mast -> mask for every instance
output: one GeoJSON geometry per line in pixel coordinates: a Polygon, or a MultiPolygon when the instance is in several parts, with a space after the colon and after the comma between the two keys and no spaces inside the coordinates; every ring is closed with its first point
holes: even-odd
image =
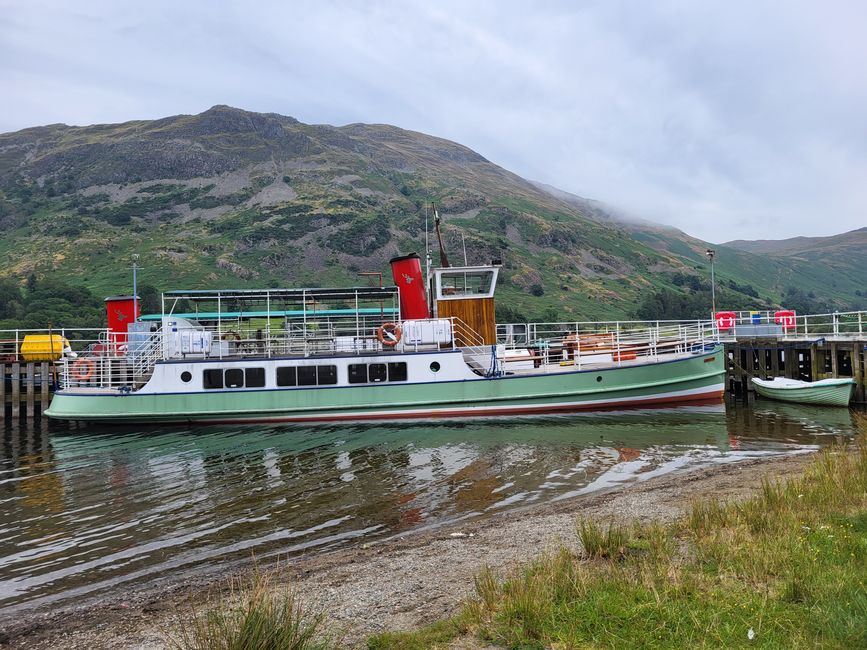
{"type": "Polygon", "coordinates": [[[441,267],[446,268],[450,267],[446,253],[444,247],[441,233],[440,228],[440,217],[435,207],[435,228],[439,244],[440,257],[441,263],[441,267]]]}

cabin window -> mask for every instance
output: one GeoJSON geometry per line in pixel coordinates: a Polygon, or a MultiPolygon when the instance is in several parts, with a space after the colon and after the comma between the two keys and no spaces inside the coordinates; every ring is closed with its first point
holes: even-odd
{"type": "Polygon", "coordinates": [[[350,364],[348,367],[348,379],[350,384],[390,382],[395,381],[407,381],[407,366],[406,362],[393,362],[386,364],[382,363],[366,364],[350,364]]]}
{"type": "Polygon", "coordinates": [[[206,369],[203,373],[203,385],[205,389],[221,389],[224,387],[223,380],[223,369],[206,369]]]}
{"type": "Polygon", "coordinates": [[[192,379],[192,374],[188,371],[183,371],[180,376],[181,380],[185,383],[189,383],[192,379]]]}
{"type": "Polygon", "coordinates": [[[265,386],[265,373],[264,368],[245,368],[245,384],[247,388],[260,388],[265,386]]]}
{"type": "Polygon", "coordinates": [[[317,384],[316,377],[317,375],[315,366],[301,366],[297,368],[298,372],[298,386],[314,386],[317,384]]]}
{"type": "Polygon", "coordinates": [[[350,384],[367,383],[367,364],[350,364],[348,367],[348,381],[350,384]]]}
{"type": "Polygon", "coordinates": [[[388,364],[388,381],[407,381],[408,376],[407,371],[407,364],[404,362],[392,362],[388,364]]]}
{"type": "Polygon", "coordinates": [[[326,366],[317,366],[317,377],[319,385],[332,385],[337,383],[337,367],[333,365],[326,366]]]}
{"type": "Polygon", "coordinates": [[[244,371],[240,368],[226,369],[224,379],[226,388],[244,388],[244,371]]]}
{"type": "Polygon", "coordinates": [[[276,382],[278,387],[293,386],[297,386],[297,371],[295,367],[278,367],[276,377],[277,381],[276,382]]]}
{"type": "Polygon", "coordinates": [[[368,370],[368,377],[370,382],[382,382],[387,380],[387,368],[385,363],[376,363],[374,364],[370,364],[368,370]]]}

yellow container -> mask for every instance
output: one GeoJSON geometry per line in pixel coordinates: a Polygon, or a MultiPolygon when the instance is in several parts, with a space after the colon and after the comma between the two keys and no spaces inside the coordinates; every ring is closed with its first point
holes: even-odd
{"type": "Polygon", "coordinates": [[[20,354],[25,361],[56,361],[61,358],[64,350],[69,348],[69,343],[66,338],[56,334],[48,335],[32,335],[25,335],[21,345],[20,354]]]}

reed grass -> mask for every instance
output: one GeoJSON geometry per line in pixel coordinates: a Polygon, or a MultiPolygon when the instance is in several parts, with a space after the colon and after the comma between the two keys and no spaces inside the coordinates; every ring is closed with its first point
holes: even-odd
{"type": "MultiPolygon", "coordinates": [[[[479,648],[489,644],[510,648],[659,647],[763,647],[768,648],[867,647],[867,421],[862,416],[854,448],[837,447],[821,452],[801,477],[784,481],[766,478],[754,498],[730,502],[708,499],[694,502],[683,519],[670,525],[600,526],[582,518],[575,525],[582,552],[563,550],[541,557],[518,570],[498,577],[490,568],[476,576],[476,593],[451,623],[452,635],[427,636],[428,648],[449,647],[457,636],[468,636],[479,648]]],[[[371,646],[379,649],[413,647],[422,632],[371,638],[371,646]]]]}
{"type": "Polygon", "coordinates": [[[165,634],[169,647],[175,650],[324,650],[335,646],[323,633],[324,613],[305,610],[295,592],[288,588],[275,586],[272,575],[257,569],[249,579],[230,578],[228,586],[229,596],[212,595],[203,606],[191,609],[186,615],[180,614],[174,629],[165,634]]]}

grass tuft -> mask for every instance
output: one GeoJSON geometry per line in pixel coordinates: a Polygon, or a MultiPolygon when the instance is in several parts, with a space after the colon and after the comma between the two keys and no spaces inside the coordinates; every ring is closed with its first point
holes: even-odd
{"type": "Polygon", "coordinates": [[[176,630],[167,634],[168,645],[174,650],[319,650],[331,647],[323,635],[324,614],[307,612],[292,589],[275,587],[269,574],[256,570],[248,583],[236,577],[229,580],[229,596],[225,598],[210,598],[202,609],[194,609],[188,617],[179,616],[176,630]]]}
{"type": "Polygon", "coordinates": [[[625,556],[627,546],[631,540],[628,530],[622,526],[610,522],[607,526],[603,528],[591,520],[585,519],[579,519],[576,524],[578,537],[585,554],[590,558],[599,559],[619,559],[625,556]]]}

